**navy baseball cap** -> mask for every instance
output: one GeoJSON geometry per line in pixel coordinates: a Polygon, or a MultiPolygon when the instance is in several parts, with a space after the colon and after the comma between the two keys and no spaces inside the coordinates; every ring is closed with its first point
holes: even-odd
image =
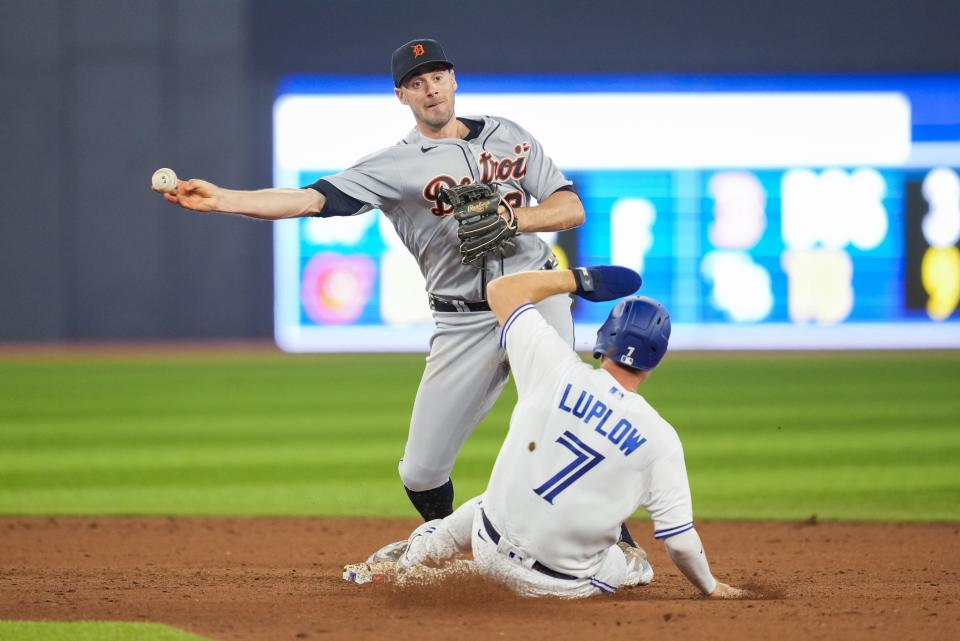
{"type": "Polygon", "coordinates": [[[432,39],[417,39],[404,44],[393,52],[391,62],[392,76],[396,87],[400,87],[403,79],[412,72],[425,65],[438,63],[446,65],[448,69],[452,69],[454,65],[447,57],[440,43],[432,39]]]}

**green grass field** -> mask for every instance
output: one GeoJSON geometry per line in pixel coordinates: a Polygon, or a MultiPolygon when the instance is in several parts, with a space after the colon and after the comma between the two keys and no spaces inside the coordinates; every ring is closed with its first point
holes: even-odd
{"type": "MultiPolygon", "coordinates": [[[[422,355],[308,356],[242,353],[205,356],[79,357],[0,361],[0,514],[362,515],[413,516],[396,473],[423,360],[422,355]]],[[[824,518],[886,520],[960,520],[960,352],[898,353],[671,354],[641,391],[678,431],[684,443],[697,518],[824,518]]],[[[489,417],[472,436],[453,471],[459,499],[481,492],[507,425],[515,394],[511,384],[489,417]]]]}

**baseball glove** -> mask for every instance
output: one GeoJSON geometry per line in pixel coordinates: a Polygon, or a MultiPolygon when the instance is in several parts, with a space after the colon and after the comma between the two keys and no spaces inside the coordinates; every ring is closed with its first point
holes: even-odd
{"type": "Polygon", "coordinates": [[[518,223],[512,208],[501,198],[494,185],[486,184],[466,184],[440,190],[440,199],[452,207],[454,216],[459,223],[458,236],[460,242],[459,249],[462,264],[481,268],[482,259],[488,254],[500,251],[506,246],[510,245],[512,240],[518,233],[518,223]],[[501,204],[509,211],[509,219],[505,219],[498,213],[501,204]]]}

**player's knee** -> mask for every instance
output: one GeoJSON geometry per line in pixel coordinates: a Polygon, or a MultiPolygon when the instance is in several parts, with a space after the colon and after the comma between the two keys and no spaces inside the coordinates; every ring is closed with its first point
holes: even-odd
{"type": "Polygon", "coordinates": [[[405,458],[400,461],[399,466],[399,475],[405,487],[409,490],[416,492],[421,492],[434,489],[443,485],[450,479],[450,469],[444,469],[440,470],[419,465],[405,458]]]}
{"type": "Polygon", "coordinates": [[[614,545],[608,551],[598,571],[595,576],[603,582],[616,587],[624,584],[628,577],[628,563],[624,553],[618,546],[614,545]]]}

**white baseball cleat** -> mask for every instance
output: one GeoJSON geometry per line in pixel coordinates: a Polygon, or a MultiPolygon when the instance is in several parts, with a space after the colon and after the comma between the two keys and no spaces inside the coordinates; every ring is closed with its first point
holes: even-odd
{"type": "Polygon", "coordinates": [[[646,552],[639,546],[633,547],[621,540],[618,545],[623,552],[627,562],[627,570],[626,577],[621,586],[624,587],[630,587],[640,585],[648,585],[653,581],[654,573],[652,566],[649,562],[646,552]]]}
{"type": "Polygon", "coordinates": [[[398,561],[408,549],[409,544],[409,540],[402,540],[385,545],[375,552],[367,559],[367,563],[392,562],[398,561]]]}

